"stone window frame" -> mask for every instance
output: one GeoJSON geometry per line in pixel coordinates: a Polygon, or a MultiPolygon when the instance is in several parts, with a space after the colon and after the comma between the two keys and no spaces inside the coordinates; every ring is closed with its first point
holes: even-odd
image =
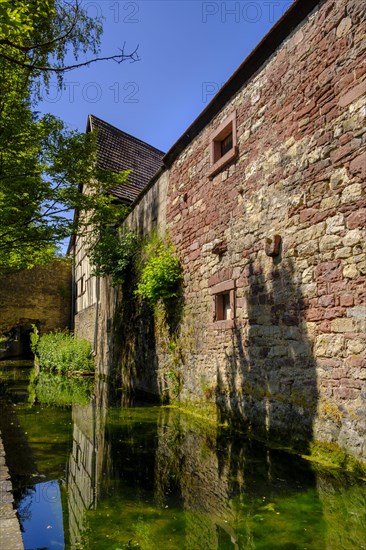
{"type": "Polygon", "coordinates": [[[211,179],[238,155],[237,134],[236,111],[233,111],[219,126],[219,127],[210,134],[210,168],[208,172],[208,177],[211,179]],[[222,143],[231,133],[232,137],[232,146],[223,156],[222,154],[221,147],[222,143]]]}
{"type": "Polygon", "coordinates": [[[213,286],[209,290],[209,292],[212,297],[212,314],[213,328],[224,329],[235,328],[236,306],[236,284],[234,279],[229,279],[231,280],[224,281],[213,286]],[[222,307],[222,296],[226,294],[230,295],[229,296],[231,311],[231,319],[222,319],[222,312],[220,311],[222,307]]]}

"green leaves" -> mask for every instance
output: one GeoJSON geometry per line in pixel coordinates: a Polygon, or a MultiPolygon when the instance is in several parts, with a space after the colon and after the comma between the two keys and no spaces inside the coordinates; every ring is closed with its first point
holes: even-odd
{"type": "Polygon", "coordinates": [[[62,0],[19,0],[15,2],[0,0],[0,271],[28,268],[49,261],[55,255],[58,243],[75,232],[86,233],[89,229],[85,220],[92,220],[97,230],[107,223],[113,223],[125,214],[127,208],[116,204],[109,192],[113,187],[126,181],[128,173],[114,174],[98,169],[96,165],[96,135],[72,132],[58,119],[50,115],[40,116],[33,110],[40,84],[48,82],[49,69],[62,69],[65,56],[74,55],[75,60],[80,53],[97,53],[102,29],[100,20],[89,17],[78,1],[69,3],[62,0]],[[77,210],[79,216],[73,217],[73,210],[77,210]]]}
{"type": "Polygon", "coordinates": [[[144,257],[142,263],[141,276],[136,289],[135,293],[144,298],[153,305],[157,303],[159,299],[169,299],[177,296],[178,284],[182,277],[181,268],[179,260],[175,255],[173,245],[160,239],[154,239],[145,246],[144,257]]]}
{"type": "Polygon", "coordinates": [[[0,39],[6,37],[6,38],[18,36],[22,33],[24,37],[29,36],[30,32],[33,30],[32,19],[31,15],[25,4],[20,2],[14,7],[14,3],[6,0],[0,0],[0,39]]]}
{"type": "Polygon", "coordinates": [[[114,227],[107,227],[102,230],[100,235],[94,246],[91,247],[89,254],[90,261],[93,266],[93,274],[100,276],[110,275],[114,285],[122,283],[126,272],[130,266],[137,252],[139,244],[139,240],[136,234],[126,229],[119,231],[114,227]]]}
{"type": "Polygon", "coordinates": [[[60,374],[74,375],[86,373],[94,371],[94,362],[92,356],[91,344],[88,341],[75,338],[72,334],[67,331],[55,331],[41,336],[38,340],[35,346],[35,351],[42,369],[60,374]]]}
{"type": "Polygon", "coordinates": [[[89,245],[88,255],[93,269],[93,274],[99,276],[111,275],[113,284],[117,285],[124,282],[127,272],[134,273],[133,279],[137,279],[137,287],[134,292],[136,296],[140,296],[148,301],[152,305],[156,304],[160,299],[169,299],[177,296],[179,284],[182,278],[182,272],[179,260],[175,254],[173,244],[156,236],[151,236],[149,241],[143,244],[140,238],[133,232],[125,227],[119,229],[115,226],[106,226],[101,230],[97,239],[89,245]]]}

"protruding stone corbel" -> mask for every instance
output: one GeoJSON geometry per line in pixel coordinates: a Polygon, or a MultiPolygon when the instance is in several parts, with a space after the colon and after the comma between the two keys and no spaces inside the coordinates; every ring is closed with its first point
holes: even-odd
{"type": "Polygon", "coordinates": [[[279,255],[281,246],[282,239],[280,235],[275,235],[270,237],[266,238],[265,245],[265,252],[267,256],[271,257],[275,257],[279,255]]]}

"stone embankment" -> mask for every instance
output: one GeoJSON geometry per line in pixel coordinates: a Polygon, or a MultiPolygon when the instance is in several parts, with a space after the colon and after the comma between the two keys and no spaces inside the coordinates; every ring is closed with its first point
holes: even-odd
{"type": "Polygon", "coordinates": [[[19,522],[13,504],[12,486],[9,473],[5,459],[5,452],[0,432],[0,548],[3,550],[24,550],[24,549],[19,522]]]}

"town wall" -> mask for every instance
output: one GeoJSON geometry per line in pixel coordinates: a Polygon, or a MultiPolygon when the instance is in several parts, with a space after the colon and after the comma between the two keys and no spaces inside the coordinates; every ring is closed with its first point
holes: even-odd
{"type": "Polygon", "coordinates": [[[113,317],[114,351],[111,361],[121,374],[122,387],[138,389],[191,406],[218,409],[222,421],[244,425],[263,437],[276,438],[309,449],[314,441],[339,446],[357,458],[366,459],[365,244],[366,201],[365,190],[365,75],[364,12],[358,0],[327,0],[314,9],[196,137],[181,151],[135,206],[127,221],[133,229],[146,233],[162,225],[173,241],[183,269],[182,297],[176,308],[180,323],[169,324],[169,315],[161,304],[154,310],[138,306],[132,311],[121,291],[114,299],[113,317]],[[238,154],[219,172],[212,175],[210,153],[212,134],[235,113],[238,154]],[[231,322],[215,321],[216,291],[230,287],[231,322]]]}
{"type": "Polygon", "coordinates": [[[366,429],[365,274],[366,165],[365,146],[365,44],[362,38],[365,28],[362,10],[358,1],[339,0],[322,3],[289,37],[261,69],[182,153],[170,169],[167,202],[167,225],[184,268],[184,294],[186,309],[181,328],[193,326],[194,339],[180,368],[182,383],[180,398],[189,401],[210,396],[220,408],[223,418],[234,417],[248,422],[262,433],[275,432],[309,442],[314,438],[331,443],[336,442],[356,455],[366,457],[366,429]],[[211,133],[236,110],[238,157],[213,178],[209,178],[211,133]],[[216,284],[233,280],[236,291],[236,312],[233,328],[223,328],[212,320],[212,290],[216,284]],[[281,238],[279,255],[270,256],[275,235],[281,238]]]}

